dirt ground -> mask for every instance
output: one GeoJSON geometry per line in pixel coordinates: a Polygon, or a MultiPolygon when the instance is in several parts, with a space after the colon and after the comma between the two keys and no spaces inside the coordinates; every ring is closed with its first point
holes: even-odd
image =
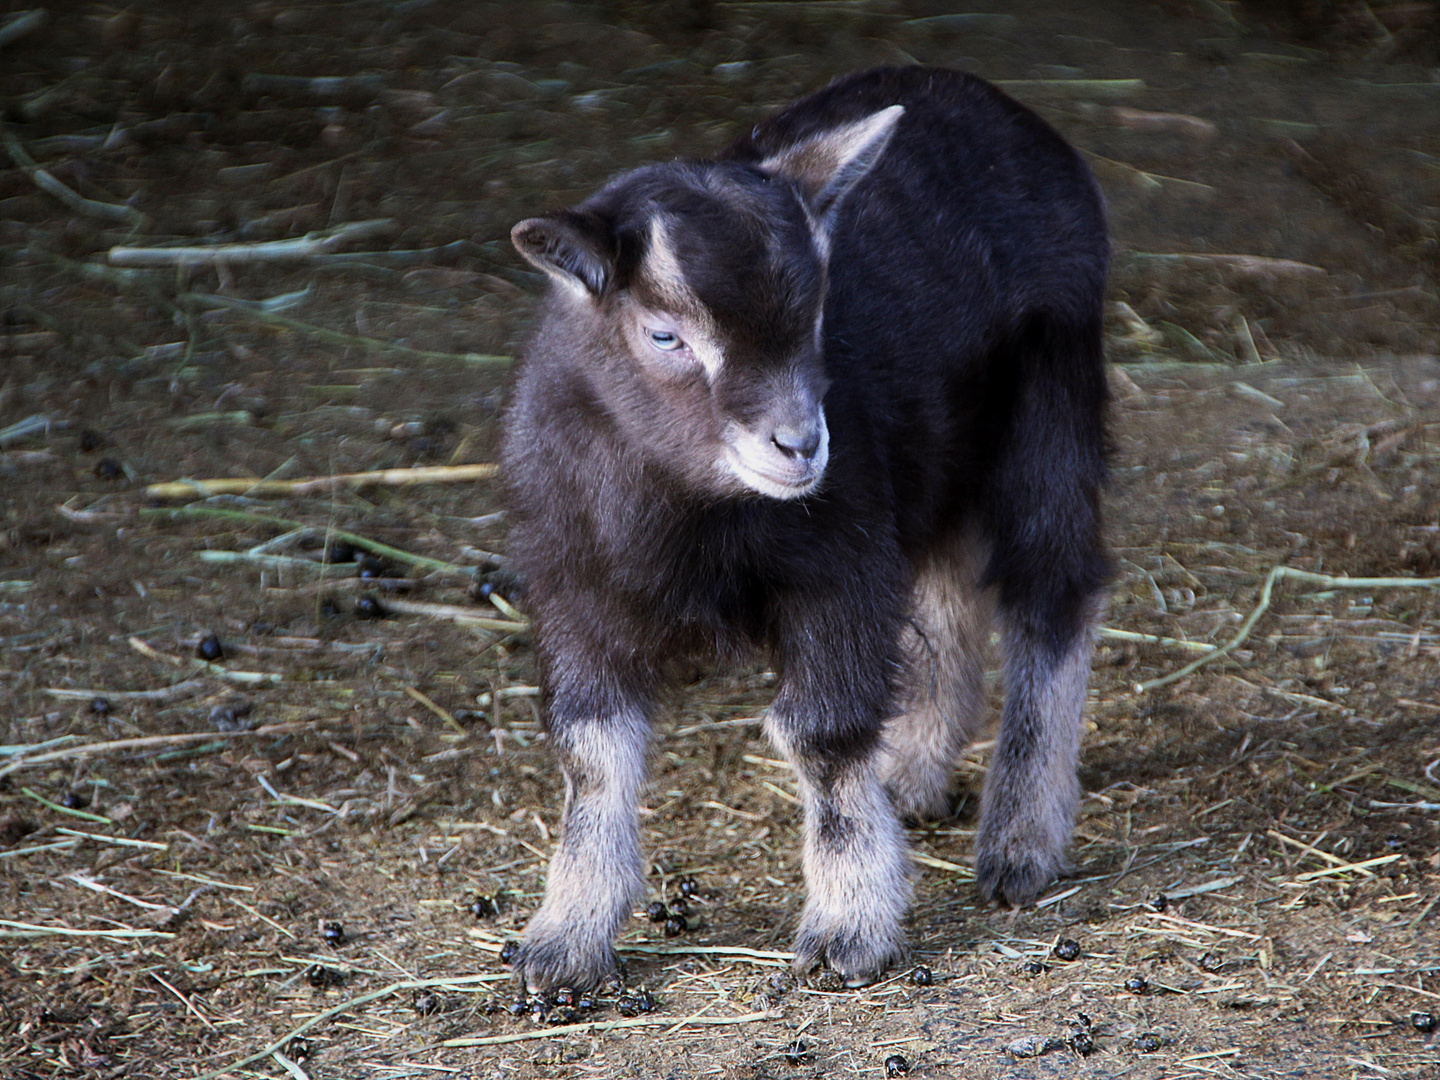
{"type": "Polygon", "coordinates": [[[896,1054],[920,1077],[1440,1077],[1440,996],[1440,472],[1440,79],[1435,6],[1426,3],[988,2],[980,14],[925,0],[672,3],[150,2],[0,6],[0,627],[0,1067],[4,1077],[683,1078],[883,1077],[896,1054]],[[783,974],[801,894],[794,785],[758,730],[772,681],[763,668],[708,676],[679,692],[658,731],[644,818],[652,902],[694,891],[677,937],[637,914],[622,941],[633,999],[517,1017],[499,951],[537,903],[557,822],[560,784],[538,728],[532,657],[492,555],[505,553],[504,511],[488,478],[281,493],[147,484],[228,477],[291,480],[370,470],[486,463],[538,280],[508,249],[517,218],[575,201],[613,172],[659,158],[713,151],[773,106],[860,66],[918,61],[958,66],[1000,81],[1086,151],[1113,215],[1114,478],[1107,511],[1118,573],[1092,686],[1073,877],[1019,914],[980,904],[969,867],[985,744],[961,763],[954,818],[916,829],[915,966],[861,992],[783,974]],[[112,248],[249,244],[184,265],[147,265],[112,248]],[[251,261],[263,242],[321,234],[286,260],[251,261]]]}

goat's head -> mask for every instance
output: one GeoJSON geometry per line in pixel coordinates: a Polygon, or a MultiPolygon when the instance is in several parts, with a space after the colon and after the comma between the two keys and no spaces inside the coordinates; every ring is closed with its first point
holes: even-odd
{"type": "Polygon", "coordinates": [[[562,349],[567,360],[587,366],[598,397],[632,443],[685,477],[691,487],[715,496],[754,493],[785,500],[807,495],[819,485],[828,462],[829,436],[823,405],[826,384],[820,342],[830,230],[839,202],[880,156],[903,110],[895,106],[805,140],[754,166],[732,162],[676,162],[643,168],[618,178],[574,209],[522,221],[511,232],[516,248],[555,282],[552,314],[538,330],[558,337],[537,347],[562,349]]]}

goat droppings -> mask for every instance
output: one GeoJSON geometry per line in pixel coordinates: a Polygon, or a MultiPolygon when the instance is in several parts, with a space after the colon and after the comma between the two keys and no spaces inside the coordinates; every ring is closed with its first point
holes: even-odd
{"type": "Polygon", "coordinates": [[[933,985],[934,979],[932,971],[926,966],[921,965],[916,967],[911,974],[911,981],[913,985],[921,987],[927,987],[933,985]]]}
{"type": "Polygon", "coordinates": [[[385,612],[378,600],[371,596],[363,595],[355,600],[355,613],[358,618],[365,619],[380,619],[385,617],[385,612]]]}
{"type": "Polygon", "coordinates": [[[785,1047],[781,1054],[789,1065],[800,1065],[811,1059],[808,1045],[804,1040],[796,1039],[785,1047]]]}
{"type": "Polygon", "coordinates": [[[341,985],[345,980],[344,974],[338,970],[330,967],[318,964],[313,964],[304,970],[304,978],[313,988],[324,989],[341,985]]]}
{"type": "Polygon", "coordinates": [[[1081,954],[1081,948],[1078,942],[1067,938],[1057,942],[1052,951],[1054,956],[1058,959],[1068,962],[1078,959],[1081,954]]]}
{"type": "Polygon", "coordinates": [[[884,1064],[886,1078],[892,1078],[907,1074],[911,1068],[907,1059],[901,1055],[895,1054],[885,1059],[884,1064]]]}
{"type": "Polygon", "coordinates": [[[201,659],[208,662],[215,662],[224,658],[225,653],[219,637],[212,633],[206,635],[199,640],[196,649],[196,655],[201,659]]]}

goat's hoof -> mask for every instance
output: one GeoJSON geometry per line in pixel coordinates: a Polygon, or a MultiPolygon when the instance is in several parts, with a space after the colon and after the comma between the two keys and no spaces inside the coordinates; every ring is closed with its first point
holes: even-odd
{"type": "Polygon", "coordinates": [[[982,843],[977,854],[976,867],[977,884],[980,894],[985,900],[1003,903],[1013,908],[1021,908],[1033,904],[1047,887],[1066,871],[1067,865],[1063,853],[1052,853],[1038,849],[1012,854],[990,850],[982,843]]]}
{"type": "Polygon", "coordinates": [[[880,979],[888,968],[902,961],[908,953],[902,937],[897,934],[878,933],[826,936],[802,931],[795,944],[796,957],[791,967],[798,974],[804,975],[823,960],[847,988],[856,988],[871,985],[880,979]]]}
{"type": "Polygon", "coordinates": [[[532,994],[543,993],[562,987],[591,991],[623,985],[623,969],[617,955],[608,942],[599,947],[581,945],[565,937],[527,936],[512,951],[508,962],[512,965],[516,983],[526,992],[532,994]]]}

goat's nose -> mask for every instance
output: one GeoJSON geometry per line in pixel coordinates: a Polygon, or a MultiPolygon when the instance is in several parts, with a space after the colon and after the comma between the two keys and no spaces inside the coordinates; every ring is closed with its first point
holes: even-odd
{"type": "Polygon", "coordinates": [[[771,438],[773,443],[781,452],[790,457],[810,460],[815,456],[821,441],[821,430],[818,424],[811,423],[802,426],[792,425],[782,425],[773,430],[771,438]]]}

